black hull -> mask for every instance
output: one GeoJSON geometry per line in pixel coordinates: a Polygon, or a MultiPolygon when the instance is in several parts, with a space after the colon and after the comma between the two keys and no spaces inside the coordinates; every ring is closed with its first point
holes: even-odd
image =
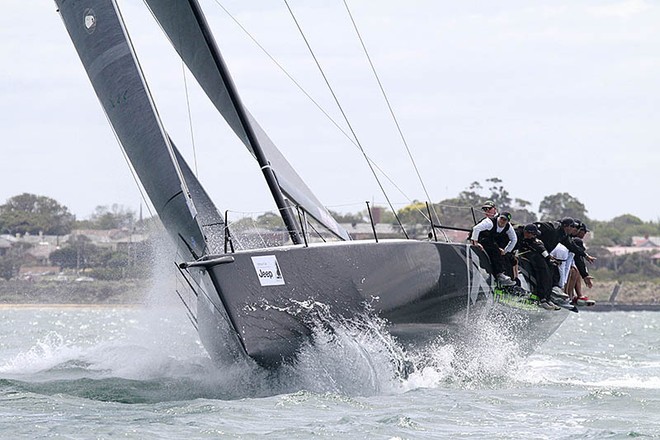
{"type": "Polygon", "coordinates": [[[198,307],[198,325],[202,342],[213,357],[228,351],[228,334],[234,329],[238,342],[230,352],[242,351],[262,366],[273,367],[294,358],[302,343],[311,336],[310,317],[325,315],[331,318],[350,318],[368,311],[386,319],[391,333],[405,342],[420,343],[454,327],[482,318],[489,313],[514,313],[524,332],[530,333],[530,341],[543,342],[567,316],[566,312],[548,312],[533,306],[522,307],[514,302],[504,303],[494,301],[486,256],[465,245],[407,240],[389,240],[378,242],[360,241],[244,251],[229,254],[232,258],[200,269],[207,272],[214,288],[206,288],[207,293],[198,307]]]}

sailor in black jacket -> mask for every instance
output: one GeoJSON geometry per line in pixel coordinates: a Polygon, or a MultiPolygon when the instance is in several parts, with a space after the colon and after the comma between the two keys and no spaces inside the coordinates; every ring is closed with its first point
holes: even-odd
{"type": "Polygon", "coordinates": [[[551,252],[560,243],[564,245],[569,251],[588,260],[589,262],[593,262],[595,258],[588,255],[583,247],[581,248],[575,244],[572,237],[577,235],[577,226],[573,218],[567,217],[558,222],[536,222],[534,223],[541,232],[540,238],[543,242],[546,249],[551,252]]]}
{"type": "Polygon", "coordinates": [[[534,292],[539,298],[539,306],[549,310],[557,310],[561,308],[551,301],[551,297],[553,284],[550,266],[556,266],[557,262],[549,253],[543,243],[538,237],[543,235],[536,225],[532,223],[520,228],[515,232],[519,235],[517,243],[519,265],[531,276],[534,278],[536,286],[534,292]]]}
{"type": "MultiPolygon", "coordinates": [[[[585,249],[577,246],[572,238],[577,235],[577,225],[573,218],[567,217],[558,222],[534,222],[541,232],[540,238],[548,251],[552,252],[559,243],[560,243],[575,255],[575,259],[581,258],[585,259],[591,263],[596,259],[587,254],[585,249]]],[[[564,291],[561,285],[561,278],[559,268],[555,267],[551,267],[553,286],[552,290],[554,295],[561,299],[568,299],[568,295],[564,291]]]]}
{"type": "MultiPolygon", "coordinates": [[[[575,255],[574,262],[577,269],[580,275],[585,282],[585,283],[590,289],[592,286],[592,281],[593,277],[590,276],[586,267],[585,261],[585,257],[575,255]]],[[[586,249],[583,240],[586,235],[589,231],[585,223],[577,220],[577,233],[573,240],[576,246],[583,250],[586,255],[586,249]]],[[[591,256],[590,263],[596,258],[592,257],[591,256]]]]}

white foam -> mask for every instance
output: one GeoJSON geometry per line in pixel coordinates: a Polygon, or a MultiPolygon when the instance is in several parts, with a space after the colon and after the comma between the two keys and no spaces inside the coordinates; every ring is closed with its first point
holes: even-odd
{"type": "Polygon", "coordinates": [[[34,346],[25,351],[20,352],[8,360],[4,365],[0,365],[0,372],[13,376],[26,376],[50,369],[74,359],[78,359],[82,351],[81,348],[75,345],[67,345],[63,337],[58,332],[50,332],[34,346]]]}

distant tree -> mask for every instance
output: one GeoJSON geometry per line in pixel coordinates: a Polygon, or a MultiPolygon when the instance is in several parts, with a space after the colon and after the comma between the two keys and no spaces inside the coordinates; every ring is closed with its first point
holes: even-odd
{"type": "Polygon", "coordinates": [[[513,203],[509,210],[512,215],[512,222],[518,224],[526,224],[531,223],[537,221],[537,214],[527,209],[532,203],[522,199],[516,198],[513,203]]]}
{"type": "Polygon", "coordinates": [[[25,262],[27,251],[34,246],[33,245],[25,242],[19,242],[11,244],[12,245],[3,256],[0,256],[0,278],[8,280],[18,275],[21,267],[25,262]]]}
{"type": "Polygon", "coordinates": [[[330,213],[335,220],[340,223],[349,223],[354,224],[361,223],[365,223],[366,221],[362,213],[339,213],[335,211],[329,210],[330,213]]]}
{"type": "Polygon", "coordinates": [[[621,278],[636,279],[640,280],[643,279],[656,278],[660,277],[660,267],[653,263],[651,256],[654,252],[636,252],[638,253],[626,254],[616,257],[616,262],[617,276],[621,278]]]}
{"type": "Polygon", "coordinates": [[[640,226],[645,225],[643,221],[637,217],[630,214],[626,214],[615,217],[609,223],[614,227],[621,229],[627,228],[631,226],[640,226]]]}
{"type": "Polygon", "coordinates": [[[477,181],[471,183],[467,189],[463,191],[455,198],[443,200],[434,206],[442,223],[446,225],[466,227],[471,227],[484,216],[480,209],[484,202],[488,200],[493,201],[497,207],[499,212],[507,211],[511,212],[513,222],[519,224],[529,223],[537,219],[536,214],[528,209],[531,203],[522,199],[512,199],[509,193],[504,187],[500,178],[492,177],[486,180],[490,185],[485,196],[481,183],[477,181]],[[472,211],[474,209],[474,219],[472,211]]]}
{"type": "Polygon", "coordinates": [[[114,204],[110,207],[106,206],[97,206],[94,213],[91,215],[89,223],[91,229],[98,229],[102,230],[113,229],[132,228],[135,223],[135,212],[121,205],[114,204]]]}
{"type": "Polygon", "coordinates": [[[400,221],[405,225],[429,224],[428,215],[427,210],[426,203],[417,201],[415,200],[410,204],[402,208],[397,211],[397,215],[400,221]]]}
{"type": "Polygon", "coordinates": [[[76,249],[70,246],[66,246],[55,250],[50,253],[49,259],[52,264],[56,265],[62,270],[66,268],[73,269],[77,268],[78,261],[78,253],[76,249]]]}
{"type": "Polygon", "coordinates": [[[9,198],[4,205],[0,205],[0,230],[5,233],[12,234],[37,234],[41,232],[48,235],[64,235],[69,233],[75,220],[75,216],[70,213],[67,207],[61,205],[55,200],[48,197],[26,193],[9,198]]]}
{"type": "Polygon", "coordinates": [[[624,214],[606,222],[593,222],[594,240],[596,244],[608,246],[617,245],[624,246],[631,245],[633,236],[653,236],[660,235],[660,226],[656,223],[651,222],[647,223],[635,216],[628,214],[624,214]]]}
{"type": "MultiPolygon", "coordinates": [[[[397,221],[392,210],[388,207],[373,205],[375,206],[371,206],[372,216],[378,212],[374,219],[377,223],[390,224],[397,224],[397,221]],[[380,217],[380,222],[377,221],[377,217],[380,217]]],[[[369,213],[367,209],[366,209],[360,213],[365,219],[369,219],[369,213]]]]}
{"type": "Polygon", "coordinates": [[[493,201],[500,211],[509,210],[512,205],[512,201],[510,197],[509,193],[502,184],[502,180],[496,177],[493,177],[485,180],[491,184],[489,188],[490,193],[489,200],[493,201]]]}
{"type": "Polygon", "coordinates": [[[576,198],[567,193],[558,193],[553,195],[547,196],[541,201],[539,208],[542,221],[552,221],[560,219],[564,217],[570,217],[583,220],[584,221],[589,221],[587,215],[587,210],[584,205],[576,198]]]}
{"type": "Polygon", "coordinates": [[[107,280],[117,280],[126,278],[130,265],[130,259],[126,253],[112,251],[108,249],[105,249],[97,254],[97,258],[96,265],[89,274],[95,278],[107,280]]]}
{"type": "Polygon", "coordinates": [[[479,181],[473,181],[467,189],[459,193],[458,200],[462,203],[468,206],[478,207],[488,198],[479,194],[483,188],[479,181]]]}
{"type": "Polygon", "coordinates": [[[97,246],[93,244],[89,238],[83,235],[76,235],[69,238],[65,245],[49,254],[49,260],[53,263],[57,265],[62,269],[66,268],[75,269],[79,271],[83,271],[88,268],[99,265],[99,254],[103,252],[97,246]]]}
{"type": "Polygon", "coordinates": [[[286,227],[282,218],[278,215],[272,212],[265,212],[264,214],[260,215],[256,218],[256,224],[261,227],[271,230],[285,230],[286,227]]]}
{"type": "Polygon", "coordinates": [[[273,231],[279,231],[286,230],[286,227],[281,217],[274,213],[269,211],[256,217],[256,219],[249,217],[244,217],[238,220],[230,222],[230,230],[248,230],[254,228],[261,228],[273,231]]]}
{"type": "Polygon", "coordinates": [[[621,230],[620,230],[613,226],[608,222],[592,222],[591,226],[593,233],[589,241],[590,246],[602,246],[604,247],[613,246],[623,243],[621,230]]]}
{"type": "Polygon", "coordinates": [[[7,280],[12,279],[15,275],[17,271],[16,265],[15,261],[11,258],[5,255],[0,256],[0,278],[7,280]]]}
{"type": "Polygon", "coordinates": [[[469,228],[473,226],[475,222],[479,220],[483,217],[480,208],[483,203],[489,198],[480,194],[483,190],[481,183],[477,181],[473,181],[467,189],[459,193],[458,197],[443,200],[433,205],[434,214],[437,214],[439,222],[444,225],[469,228]]]}

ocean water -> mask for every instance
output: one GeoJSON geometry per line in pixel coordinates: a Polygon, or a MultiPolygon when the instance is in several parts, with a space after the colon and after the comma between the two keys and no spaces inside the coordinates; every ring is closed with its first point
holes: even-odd
{"type": "Polygon", "coordinates": [[[571,315],[554,335],[531,356],[521,356],[518,347],[520,336],[507,331],[506,323],[480,323],[464,340],[442,341],[414,355],[403,353],[377,320],[345,325],[333,334],[317,333],[317,344],[304,349],[297,364],[272,373],[248,364],[217,366],[208,359],[181,307],[5,307],[0,310],[0,438],[90,438],[183,439],[212,438],[245,439],[261,438],[280,439],[336,438],[341,439],[441,439],[445,438],[504,439],[589,439],[660,438],[660,312],[584,312],[571,315]],[[399,374],[403,363],[412,368],[408,376],[399,374]]]}

